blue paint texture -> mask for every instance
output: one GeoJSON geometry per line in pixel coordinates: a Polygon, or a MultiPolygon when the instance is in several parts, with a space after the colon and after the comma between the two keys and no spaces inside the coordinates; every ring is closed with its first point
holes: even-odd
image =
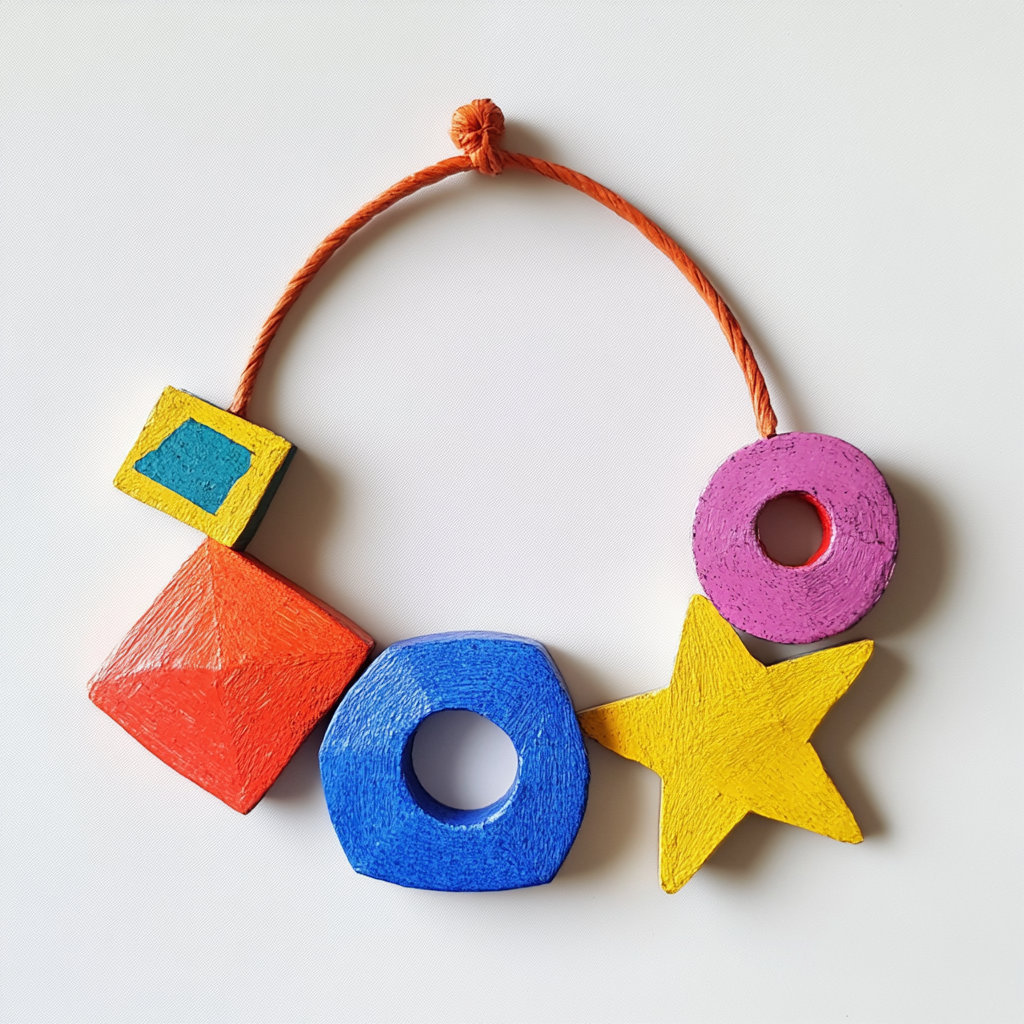
{"type": "Polygon", "coordinates": [[[248,449],[213,429],[191,418],[167,436],[157,448],[137,461],[134,466],[136,471],[173,491],[211,514],[216,514],[232,487],[249,469],[253,455],[248,449]]]}
{"type": "Polygon", "coordinates": [[[446,633],[407,640],[389,647],[347,691],[328,729],[320,753],[321,774],[330,815],[346,855],[357,872],[408,887],[450,891],[482,891],[512,889],[546,883],[555,876],[575,838],[586,806],[590,770],[573,706],[554,663],[541,644],[525,638],[494,633],[446,633]],[[509,791],[491,806],[475,810],[454,809],[439,803],[423,790],[412,769],[411,752],[415,730],[426,717],[441,710],[470,710],[489,719],[509,736],[519,756],[519,772],[509,791]]]}

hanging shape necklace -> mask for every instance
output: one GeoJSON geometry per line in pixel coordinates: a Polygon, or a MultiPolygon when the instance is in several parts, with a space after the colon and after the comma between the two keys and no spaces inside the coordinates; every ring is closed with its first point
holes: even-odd
{"type": "Polygon", "coordinates": [[[263,326],[227,412],[175,388],[167,387],[115,479],[115,486],[208,535],[92,680],[90,698],[165,763],[243,814],[256,805],[316,723],[341,697],[320,750],[320,767],[329,814],[350,864],[363,874],[410,887],[462,892],[516,888],[551,881],[576,837],[586,804],[589,770],[582,734],[658,773],[662,780],[660,871],[663,889],[677,892],[739,821],[750,811],[848,842],[860,842],[862,833],[810,744],[812,732],[871,656],[871,640],[849,644],[765,667],[748,654],[735,629],[784,644],[811,643],[853,626],[878,601],[894,569],[898,537],[897,510],[884,479],[867,456],[838,438],[812,433],[777,434],[768,389],[739,323],[699,268],[665,232],[619,195],[574,170],[499,148],[504,116],[490,100],[476,100],[456,111],[450,136],[463,152],[405,178],[365,205],[324,240],[294,277],[263,326]],[[290,307],[336,250],[371,219],[426,186],[473,169],[491,177],[510,169],[542,175],[583,192],[632,224],[679,268],[712,310],[746,379],[760,439],[735,453],[716,471],[698,502],[692,537],[698,576],[707,595],[691,599],[670,686],[578,713],[574,710],[558,668],[540,642],[488,631],[447,633],[404,640],[389,647],[360,675],[374,642],[359,626],[244,552],[295,452],[291,443],[245,418],[265,354],[290,307]],[[498,802],[466,811],[440,803],[423,788],[412,766],[412,741],[425,718],[446,710],[471,710],[498,725],[515,745],[519,766],[514,783],[498,802]],[[822,543],[804,565],[783,565],[770,558],[758,534],[758,517],[768,503],[785,495],[808,502],[821,521],[822,543]]]}

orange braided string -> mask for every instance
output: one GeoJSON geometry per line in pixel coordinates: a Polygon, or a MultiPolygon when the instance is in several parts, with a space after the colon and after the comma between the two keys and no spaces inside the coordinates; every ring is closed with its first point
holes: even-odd
{"type": "Polygon", "coordinates": [[[303,289],[339,247],[360,228],[401,199],[457,173],[473,169],[488,175],[497,175],[511,166],[558,181],[588,195],[633,225],[680,269],[714,314],[741,369],[749,390],[759,433],[764,438],[775,435],[777,423],[763,375],[736,318],[708,279],[682,248],[657,225],[626,200],[599,183],[571,169],[530,156],[501,150],[497,144],[505,128],[501,110],[487,98],[459,107],[453,118],[451,137],[465,155],[444,160],[405,178],[365,205],[323,240],[290,282],[261,329],[238,386],[230,411],[244,417],[267,350],[289,309],[296,302],[303,289]]]}

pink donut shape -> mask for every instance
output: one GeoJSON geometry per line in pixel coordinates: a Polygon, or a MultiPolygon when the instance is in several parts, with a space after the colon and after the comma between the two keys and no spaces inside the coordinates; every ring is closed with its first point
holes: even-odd
{"type": "Polygon", "coordinates": [[[761,638],[782,643],[809,643],[837,634],[855,624],[874,606],[890,580],[898,548],[898,514],[884,477],[866,455],[841,439],[814,433],[789,433],[762,439],[737,451],[716,471],[698,502],[692,541],[698,575],[710,600],[731,625],[761,638]],[[815,505],[822,520],[824,538],[821,548],[806,565],[787,566],[776,563],[764,551],[756,533],[757,517],[768,501],[787,493],[800,493],[815,505]]]}

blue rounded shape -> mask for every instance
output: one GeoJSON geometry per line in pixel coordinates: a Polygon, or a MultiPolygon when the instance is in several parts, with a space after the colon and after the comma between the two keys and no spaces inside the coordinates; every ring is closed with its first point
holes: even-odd
{"type": "Polygon", "coordinates": [[[557,668],[541,644],[521,637],[484,632],[439,634],[402,641],[388,648],[348,690],[330,724],[320,752],[321,773],[331,819],[349,861],[357,872],[409,887],[450,891],[481,891],[511,889],[550,882],[575,839],[586,805],[590,769],[575,713],[557,668]],[[439,803],[422,788],[412,768],[411,749],[416,729],[426,717],[443,710],[470,710],[490,720],[508,735],[520,758],[517,776],[509,791],[492,805],[476,810],[459,810],[439,803]]]}

